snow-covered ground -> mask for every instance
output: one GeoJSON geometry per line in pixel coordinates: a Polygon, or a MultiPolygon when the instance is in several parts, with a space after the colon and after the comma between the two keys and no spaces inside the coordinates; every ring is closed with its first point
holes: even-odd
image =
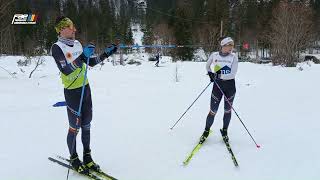
{"type": "MultiPolygon", "coordinates": [[[[299,180],[304,179],[315,180],[320,178],[319,131],[320,122],[319,118],[320,86],[319,82],[320,66],[314,64],[302,66],[304,70],[246,63],[240,63],[236,84],[237,92],[234,107],[261,147],[258,150],[233,112],[233,114],[229,132],[230,141],[240,167],[235,168],[218,131],[222,124],[222,107],[216,117],[213,127],[213,133],[200,151],[196,154],[187,167],[182,166],[183,161],[196,143],[204,128],[206,116],[208,112],[211,88],[204,93],[176,127],[171,131],[169,129],[209,82],[205,70],[205,63],[183,62],[178,66],[180,81],[175,83],[176,64],[168,62],[156,69],[153,63],[145,62],[141,65],[113,66],[108,62],[100,69],[100,65],[91,69],[88,73],[93,99],[92,146],[93,156],[103,169],[121,180],[193,180],[197,179],[206,180],[218,179],[223,180],[277,180],[282,179],[299,180]]],[[[18,69],[16,61],[22,57],[0,57],[0,66],[12,73],[16,72],[14,79],[5,70],[0,69],[1,148],[0,155],[0,179],[7,180],[66,179],[67,170],[51,162],[46,158],[57,155],[68,156],[66,137],[68,126],[67,116],[65,107],[55,108],[51,106],[56,102],[63,100],[63,88],[59,79],[58,70],[51,57],[46,57],[45,63],[34,74],[32,79],[27,78],[32,67],[18,69]]],[[[72,172],[69,179],[85,179],[72,172]]],[[[78,138],[78,153],[82,154],[82,147],[78,138]]]]}

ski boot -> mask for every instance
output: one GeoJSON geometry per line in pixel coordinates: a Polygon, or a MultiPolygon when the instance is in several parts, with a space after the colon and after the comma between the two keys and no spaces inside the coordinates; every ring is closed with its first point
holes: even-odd
{"type": "Polygon", "coordinates": [[[91,150],[84,152],[83,159],[83,163],[85,166],[87,168],[94,171],[98,172],[102,171],[100,170],[100,166],[94,162],[91,156],[91,150]]]}
{"type": "Polygon", "coordinates": [[[207,138],[210,132],[210,130],[205,130],[200,138],[199,144],[203,144],[207,138]]]}
{"type": "Polygon", "coordinates": [[[227,130],[228,129],[221,128],[223,129],[220,129],[221,134],[224,140],[227,142],[229,141],[227,130]]]}
{"type": "Polygon", "coordinates": [[[77,154],[73,155],[70,158],[70,163],[73,169],[78,172],[78,173],[87,175],[89,174],[89,170],[85,167],[79,159],[77,154]]]}

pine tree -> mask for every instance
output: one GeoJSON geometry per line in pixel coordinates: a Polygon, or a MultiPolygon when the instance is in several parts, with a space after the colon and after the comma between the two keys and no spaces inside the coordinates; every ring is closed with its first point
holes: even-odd
{"type": "MultiPolygon", "coordinates": [[[[313,19],[315,30],[315,31],[319,37],[320,33],[320,1],[318,0],[311,0],[311,6],[314,11],[313,19]]],[[[319,38],[318,39],[319,41],[319,38]]]]}
{"type": "MultiPolygon", "coordinates": [[[[176,20],[174,26],[174,32],[176,40],[176,43],[179,45],[188,45],[192,44],[192,40],[191,23],[185,20],[186,19],[189,17],[186,14],[186,10],[181,8],[177,8],[176,12],[176,16],[180,18],[176,20]]],[[[176,55],[179,60],[188,61],[192,60],[193,58],[193,53],[194,49],[191,47],[186,47],[182,48],[178,48],[176,53],[178,53],[176,55]]]]}
{"type": "MultiPolygon", "coordinates": [[[[34,48],[33,43],[33,31],[35,28],[35,26],[33,25],[16,25],[15,24],[14,29],[16,36],[16,42],[14,43],[16,48],[16,50],[15,50],[17,54],[23,54],[30,55],[34,48]]],[[[30,13],[32,12],[31,9],[30,2],[28,1],[23,1],[23,2],[15,4],[15,10],[18,10],[22,12],[30,13]]]]}

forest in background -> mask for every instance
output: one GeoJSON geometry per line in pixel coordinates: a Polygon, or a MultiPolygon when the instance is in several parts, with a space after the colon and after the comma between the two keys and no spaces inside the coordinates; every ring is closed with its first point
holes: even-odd
{"type": "MultiPolygon", "coordinates": [[[[248,52],[258,52],[270,51],[275,64],[283,64],[291,67],[298,61],[300,52],[313,48],[319,48],[320,20],[320,1],[316,0],[144,0],[23,0],[0,0],[0,54],[33,56],[48,54],[51,46],[57,40],[57,33],[53,30],[56,17],[62,15],[70,17],[74,22],[78,31],[76,37],[84,44],[91,42],[95,43],[98,52],[111,43],[119,39],[122,44],[133,44],[131,25],[139,23],[144,33],[143,44],[153,45],[162,44],[189,45],[184,48],[165,49],[160,53],[172,56],[176,59],[185,60],[192,60],[196,49],[201,48],[207,53],[219,49],[218,39],[222,36],[230,36],[234,38],[237,51],[244,55],[248,52]],[[14,14],[35,13],[38,17],[36,25],[12,25],[11,22],[14,14]]],[[[155,53],[156,49],[145,49],[149,52],[155,53]]]]}

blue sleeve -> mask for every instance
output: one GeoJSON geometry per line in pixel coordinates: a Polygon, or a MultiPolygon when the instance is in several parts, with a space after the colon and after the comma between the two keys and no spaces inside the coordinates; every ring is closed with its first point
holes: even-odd
{"type": "Polygon", "coordinates": [[[62,73],[66,75],[68,75],[75,71],[77,68],[82,66],[82,62],[80,58],[79,58],[80,56],[74,61],[72,63],[68,63],[61,49],[58,45],[54,44],[51,49],[52,55],[56,62],[57,66],[61,72],[62,73]]]}

